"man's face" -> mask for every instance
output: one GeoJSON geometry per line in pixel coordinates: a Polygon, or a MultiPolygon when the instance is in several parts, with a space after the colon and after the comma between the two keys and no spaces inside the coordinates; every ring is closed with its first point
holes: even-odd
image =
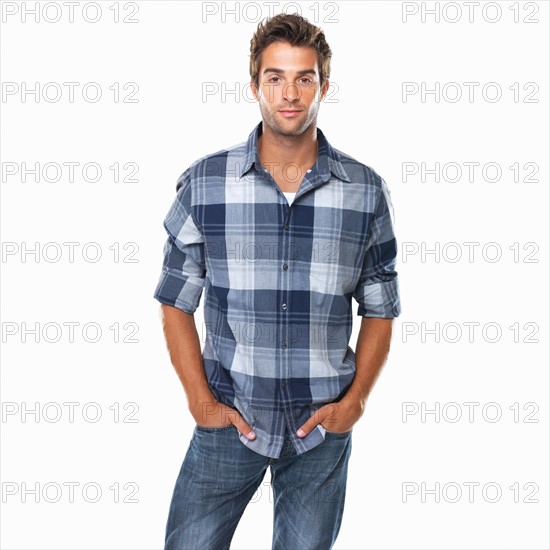
{"type": "Polygon", "coordinates": [[[251,86],[255,96],[259,103],[263,120],[273,132],[286,136],[299,136],[316,120],[320,102],[325,96],[329,86],[328,80],[326,80],[321,91],[320,86],[317,53],[312,47],[295,47],[286,42],[275,42],[267,47],[262,53],[262,60],[258,78],[259,82],[259,90],[251,81],[251,86]]]}

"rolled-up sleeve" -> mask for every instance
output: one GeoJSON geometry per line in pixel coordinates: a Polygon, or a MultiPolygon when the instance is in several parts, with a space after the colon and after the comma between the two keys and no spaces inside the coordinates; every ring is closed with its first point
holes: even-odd
{"type": "Polygon", "coordinates": [[[393,318],[399,316],[401,309],[398,274],[395,270],[397,251],[397,245],[394,233],[392,214],[393,210],[389,189],[385,181],[381,178],[382,187],[372,220],[360,277],[353,295],[359,305],[357,315],[365,317],[393,318]]]}
{"type": "Polygon", "coordinates": [[[153,297],[161,303],[170,305],[190,314],[194,313],[198,307],[205,283],[206,270],[204,252],[204,236],[200,228],[195,221],[192,214],[192,202],[191,183],[188,170],[180,176],[176,187],[177,195],[164,220],[164,227],[168,235],[164,248],[162,271],[153,297]]]}

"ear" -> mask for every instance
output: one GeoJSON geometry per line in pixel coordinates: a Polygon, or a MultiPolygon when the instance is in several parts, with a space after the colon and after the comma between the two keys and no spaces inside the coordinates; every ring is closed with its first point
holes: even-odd
{"type": "Polygon", "coordinates": [[[320,101],[323,101],[330,87],[330,83],[328,79],[325,79],[325,81],[320,91],[320,101]]]}
{"type": "Polygon", "coordinates": [[[260,100],[260,93],[258,89],[258,88],[253,80],[251,80],[249,84],[255,99],[258,101],[260,100]]]}

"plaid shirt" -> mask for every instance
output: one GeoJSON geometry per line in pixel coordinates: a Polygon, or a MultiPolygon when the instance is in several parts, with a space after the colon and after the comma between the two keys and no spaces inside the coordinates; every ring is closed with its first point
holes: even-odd
{"type": "Polygon", "coordinates": [[[263,129],[260,121],[245,142],[198,159],[181,174],[176,186],[176,196],[163,223],[168,235],[164,250],[163,268],[153,298],[192,314],[197,308],[204,288],[205,341],[202,356],[209,387],[217,400],[238,410],[257,435],[252,441],[236,431],[241,442],[260,455],[279,458],[286,426],[292,436],[298,455],[323,442],[326,431],[320,424],[302,439],[294,432],[322,405],[340,400],[351,384],[355,374],[355,352],[348,345],[352,331],[352,297],[358,302],[358,316],[396,318],[401,311],[397,273],[395,267],[397,248],[389,207],[393,209],[387,184],[372,168],[331,147],[321,130],[317,128],[318,160],[304,176],[291,206],[257,154],[258,138],[263,129]]]}

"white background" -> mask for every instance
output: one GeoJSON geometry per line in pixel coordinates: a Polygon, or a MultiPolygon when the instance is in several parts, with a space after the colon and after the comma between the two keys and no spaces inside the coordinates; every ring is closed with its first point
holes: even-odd
{"type": "MultiPolygon", "coordinates": [[[[180,384],[170,363],[153,294],[160,272],[165,234],[162,222],[174,197],[177,178],[194,159],[245,140],[260,118],[258,105],[245,99],[250,39],[259,19],[270,15],[267,4],[237,3],[238,16],[223,11],[222,3],[206,3],[214,14],[204,18],[202,3],[177,1],[118,3],[121,19],[132,14],[135,23],[114,22],[113,2],[102,1],[99,21],[85,22],[80,2],[71,24],[67,7],[55,2],[45,18],[54,19],[56,6],[63,11],[59,22],[22,20],[22,10],[36,3],[4,2],[1,30],[2,273],[2,549],[162,549],[169,501],[194,425],[180,384]],[[72,183],[66,170],[58,182],[21,176],[21,164],[80,162],[72,183]],[[21,94],[21,87],[31,88],[57,82],[64,95],[56,102],[21,94]],[[137,83],[136,103],[114,102],[110,86],[137,83]],[[136,182],[114,182],[110,165],[137,163],[136,182]],[[103,175],[95,184],[81,176],[83,163],[99,163],[103,175]],[[202,95],[204,82],[239,90],[239,95],[202,95]],[[97,343],[86,342],[81,329],[88,322],[100,325],[103,334],[97,343]],[[93,104],[82,97],[83,84],[98,83],[103,98],[93,104]],[[96,242],[103,256],[95,263],[81,256],[85,244],[96,242]],[[118,482],[122,501],[136,486],[135,503],[115,502],[112,486],[118,482]],[[103,493],[97,503],[86,502],[81,489],[90,482],[89,501],[99,485],[103,493]],[[138,245],[134,263],[124,262],[126,242],[138,245]],[[54,259],[20,253],[37,245],[54,259]],[[120,324],[120,339],[133,336],[134,343],[115,342],[112,326],[120,324]],[[74,262],[69,261],[67,242],[78,243],[74,262]],[[79,82],[72,103],[65,82],[79,82]],[[77,484],[73,503],[64,482],[77,484]],[[73,343],[69,339],[68,322],[77,322],[73,343]],[[66,402],[78,403],[71,423],[66,402]],[[136,403],[140,409],[130,418],[126,403],[136,403]],[[116,262],[111,248],[117,242],[122,256],[116,262]],[[37,323],[40,333],[21,335],[37,323]],[[21,413],[39,403],[37,415],[21,413]],[[118,423],[111,407],[120,406],[118,423]],[[40,494],[21,493],[36,486],[40,494]],[[56,503],[56,487],[65,489],[56,503]],[[132,322],[139,332],[122,328],[132,322]],[[63,254],[56,261],[55,242],[63,254]],[[101,419],[91,421],[99,406],[101,419]]],[[[331,81],[337,85],[331,102],[321,105],[318,123],[332,145],[374,168],[388,183],[394,205],[403,314],[395,321],[390,358],[354,431],[345,514],[336,549],[548,549],[548,130],[549,4],[545,2],[499,2],[478,2],[470,22],[466,3],[439,2],[441,20],[420,11],[436,7],[434,2],[367,1],[302,4],[302,14],[323,28],[333,52],[331,81]],[[464,172],[457,182],[417,174],[402,178],[403,163],[459,164],[464,172]],[[455,82],[465,95],[453,103],[455,87],[446,86],[447,95],[401,97],[404,81],[433,88],[455,82]],[[406,402],[413,410],[440,405],[441,417],[401,414],[406,402]],[[497,182],[486,179],[479,168],[493,162],[503,170],[497,182]],[[500,85],[502,99],[492,102],[481,94],[484,84],[500,85]],[[529,182],[525,163],[536,163],[538,171],[529,182]],[[465,162],[480,163],[470,182],[465,162]],[[477,82],[472,103],[463,82],[477,82]],[[422,257],[420,250],[439,246],[440,254],[422,257]],[[533,81],[538,87],[533,103],[525,101],[533,81]],[[402,497],[405,483],[419,492],[402,497]],[[467,243],[478,243],[469,262],[467,243]],[[500,499],[492,503],[495,486],[503,490],[500,499]],[[519,182],[509,167],[519,162],[519,182]],[[466,483],[476,484],[471,503],[466,483]],[[519,82],[519,101],[509,88],[519,82]],[[466,323],[477,323],[471,340],[466,323]],[[477,403],[469,420],[467,402],[477,403]],[[502,418],[490,421],[500,408],[502,418]],[[455,503],[456,487],[463,489],[455,503]]],[[[235,534],[232,549],[271,549],[272,513],[268,471],[260,494],[249,504],[235,534]]],[[[351,345],[354,349],[360,320],[356,315],[351,345]]],[[[296,10],[281,1],[274,12],[296,10]]],[[[202,327],[202,299],[195,321],[202,327]]]]}

